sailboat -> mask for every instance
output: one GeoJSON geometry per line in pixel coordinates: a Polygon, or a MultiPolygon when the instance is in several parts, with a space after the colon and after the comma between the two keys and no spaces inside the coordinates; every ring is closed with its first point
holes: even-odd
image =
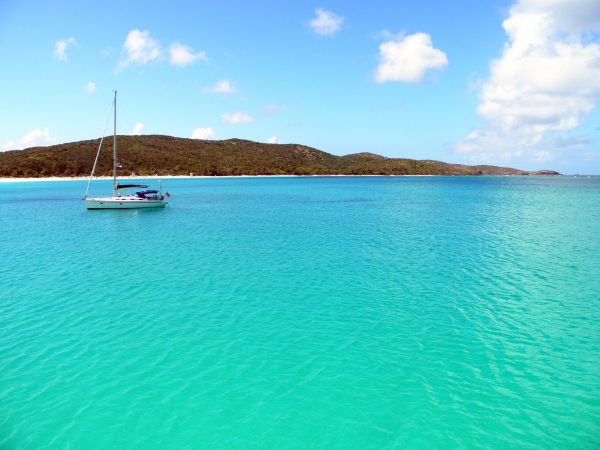
{"type": "MultiPolygon", "coordinates": [[[[164,207],[169,203],[164,200],[165,197],[162,192],[162,182],[159,190],[146,189],[151,186],[144,184],[120,184],[117,179],[117,169],[122,167],[117,162],[117,139],[116,135],[117,121],[117,115],[116,111],[117,101],[117,91],[115,91],[113,104],[114,112],[114,130],[113,159],[113,195],[109,197],[89,197],[87,196],[92,179],[93,178],[104,137],[101,139],[100,143],[90,178],[83,199],[88,210],[99,209],[124,209],[157,208],[164,207]],[[126,193],[133,190],[136,194],[126,193]]],[[[167,191],[166,196],[170,196],[167,191]]]]}

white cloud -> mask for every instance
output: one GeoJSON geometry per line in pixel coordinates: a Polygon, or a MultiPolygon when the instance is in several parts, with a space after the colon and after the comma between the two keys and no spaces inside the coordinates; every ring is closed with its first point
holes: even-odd
{"type": "Polygon", "coordinates": [[[203,92],[208,93],[218,93],[231,94],[237,92],[236,88],[231,82],[225,79],[218,81],[213,87],[207,87],[203,89],[203,92]]]}
{"type": "Polygon", "coordinates": [[[30,132],[26,135],[22,137],[20,141],[16,142],[12,141],[0,146],[2,148],[5,150],[18,150],[32,147],[47,146],[55,144],[56,140],[50,136],[49,128],[45,128],[44,130],[37,129],[30,132]]]}
{"type": "Polygon", "coordinates": [[[106,58],[108,57],[112,57],[116,52],[116,50],[114,48],[108,47],[104,49],[100,52],[100,54],[101,56],[106,58]]]}
{"type": "Polygon", "coordinates": [[[600,30],[600,2],[587,0],[521,0],[510,9],[510,15],[502,24],[509,38],[501,57],[490,62],[490,76],[482,85],[480,93],[480,103],[475,112],[487,123],[484,127],[473,132],[454,146],[454,152],[487,155],[490,159],[501,153],[512,152],[526,152],[533,161],[547,160],[542,151],[561,148],[545,138],[551,135],[564,134],[579,127],[600,99],[600,45],[596,42],[589,42],[589,32],[600,30]]]}
{"type": "Polygon", "coordinates": [[[55,58],[63,61],[67,61],[66,50],[69,45],[77,45],[75,38],[71,37],[65,40],[60,40],[55,43],[55,49],[53,55],[55,58]]]}
{"type": "Polygon", "coordinates": [[[272,136],[272,137],[268,139],[268,143],[271,144],[281,144],[281,141],[279,140],[277,140],[276,136],[272,136]]]}
{"type": "Polygon", "coordinates": [[[286,104],[276,105],[278,104],[267,104],[260,107],[262,111],[265,115],[274,116],[278,114],[281,109],[286,107],[286,104]]]}
{"type": "Polygon", "coordinates": [[[131,135],[141,135],[145,126],[145,125],[141,123],[137,123],[131,133],[131,135]]]}
{"type": "Polygon", "coordinates": [[[233,114],[226,113],[222,115],[222,122],[229,124],[237,124],[248,123],[253,121],[253,117],[243,110],[242,112],[237,112],[233,114]]]}
{"type": "Polygon", "coordinates": [[[550,12],[558,27],[563,31],[567,33],[584,33],[590,30],[600,30],[600,5],[597,0],[578,0],[574,1],[556,0],[521,0],[514,6],[522,11],[543,11],[550,12]]]}
{"type": "Polygon", "coordinates": [[[88,82],[88,83],[80,88],[89,94],[91,94],[97,91],[97,89],[96,85],[92,82],[88,82]]]}
{"type": "Polygon", "coordinates": [[[170,57],[170,64],[179,66],[184,67],[192,63],[197,60],[201,60],[208,61],[207,57],[205,52],[203,51],[196,53],[189,47],[176,42],[169,47],[170,57]]]}
{"type": "Polygon", "coordinates": [[[127,54],[127,58],[118,64],[117,71],[122,70],[132,63],[142,65],[160,57],[161,55],[161,50],[159,42],[151,38],[148,31],[144,31],[142,32],[136,29],[129,32],[124,45],[124,48],[127,54]]]}
{"type": "Polygon", "coordinates": [[[191,138],[194,139],[201,139],[203,140],[212,139],[215,137],[215,133],[211,127],[207,128],[198,128],[193,131],[191,138]]]}
{"type": "Polygon", "coordinates": [[[412,83],[416,83],[422,81],[427,70],[432,69],[444,69],[448,64],[448,60],[445,53],[440,50],[433,48],[430,35],[423,33],[417,33],[412,35],[406,36],[400,34],[395,39],[382,43],[379,48],[380,52],[380,64],[376,69],[374,75],[374,80],[379,83],[394,81],[398,81],[412,83]]]}
{"type": "Polygon", "coordinates": [[[549,142],[554,149],[582,149],[594,143],[593,140],[581,137],[573,136],[560,136],[553,139],[549,142]]]}
{"type": "Polygon", "coordinates": [[[317,15],[317,17],[310,21],[309,24],[310,28],[316,33],[322,35],[332,35],[339,31],[343,22],[346,18],[336,15],[336,14],[318,7],[315,11],[317,15]]]}
{"type": "Polygon", "coordinates": [[[554,159],[555,154],[554,156],[551,152],[547,151],[536,151],[532,159],[534,161],[539,162],[543,162],[548,161],[554,159]]]}

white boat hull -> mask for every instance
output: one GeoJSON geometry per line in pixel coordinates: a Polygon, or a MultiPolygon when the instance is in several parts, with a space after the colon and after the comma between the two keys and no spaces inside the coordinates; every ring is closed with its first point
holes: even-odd
{"type": "Polygon", "coordinates": [[[168,203],[163,200],[157,199],[147,199],[135,197],[114,197],[92,198],[84,198],[84,201],[88,210],[93,209],[130,209],[153,208],[158,208],[165,207],[168,203]]]}

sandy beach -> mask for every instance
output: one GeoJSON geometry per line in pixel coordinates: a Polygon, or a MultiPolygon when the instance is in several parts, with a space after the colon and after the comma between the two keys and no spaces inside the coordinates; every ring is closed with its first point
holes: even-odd
{"type": "MultiPolygon", "coordinates": [[[[89,177],[50,177],[28,178],[25,177],[21,178],[9,178],[5,177],[0,179],[0,183],[11,182],[36,182],[59,181],[74,181],[89,180],[89,177]]],[[[123,177],[121,176],[117,178],[120,180],[137,180],[156,179],[185,178],[214,178],[212,177],[180,176],[163,176],[133,177],[123,177]]],[[[104,180],[109,180],[113,177],[94,177],[91,181],[104,180]]]]}
{"type": "MultiPolygon", "coordinates": [[[[155,180],[178,179],[200,179],[204,178],[208,179],[223,178],[246,178],[301,177],[430,177],[438,175],[242,175],[220,176],[189,176],[183,175],[179,176],[167,175],[166,176],[128,177],[118,177],[119,180],[155,180]]],[[[66,181],[76,181],[89,180],[89,177],[57,177],[21,178],[0,178],[0,183],[19,182],[31,182],[66,181]]],[[[94,177],[92,181],[103,180],[111,180],[113,177],[94,177]]]]}

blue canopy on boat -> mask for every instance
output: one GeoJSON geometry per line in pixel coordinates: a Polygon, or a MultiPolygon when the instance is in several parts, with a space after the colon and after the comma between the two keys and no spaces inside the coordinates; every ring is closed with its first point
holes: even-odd
{"type": "Polygon", "coordinates": [[[156,190],[146,190],[144,191],[136,192],[137,196],[141,198],[146,198],[146,195],[156,194],[159,192],[156,190]]]}

